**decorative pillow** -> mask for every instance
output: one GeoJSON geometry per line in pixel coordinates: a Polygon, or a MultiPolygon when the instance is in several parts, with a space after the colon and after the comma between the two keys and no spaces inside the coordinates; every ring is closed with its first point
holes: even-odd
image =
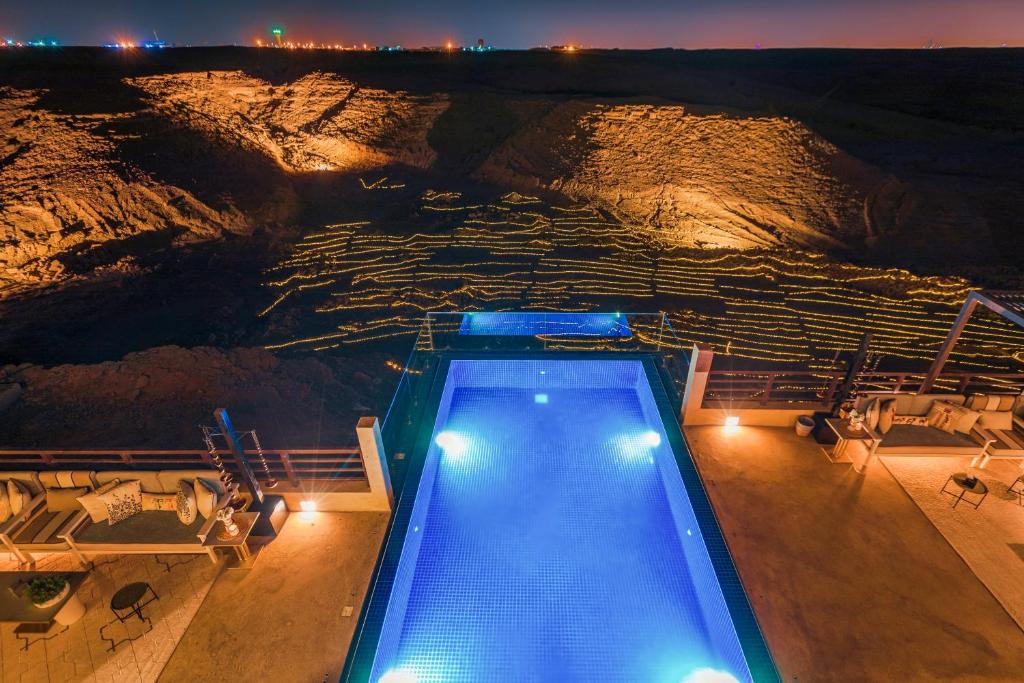
{"type": "Polygon", "coordinates": [[[998,394],[996,395],[975,394],[968,398],[966,405],[969,409],[980,411],[1007,411],[1012,410],[1016,401],[1017,395],[998,394]]]}
{"type": "Polygon", "coordinates": [[[184,480],[179,481],[179,490],[176,496],[176,509],[178,518],[183,524],[190,525],[196,520],[197,512],[196,498],[194,490],[191,484],[184,480]]]}
{"type": "Polygon", "coordinates": [[[980,418],[980,412],[969,409],[963,406],[958,406],[954,405],[953,408],[956,418],[954,422],[954,430],[968,435],[980,418]]]}
{"type": "Polygon", "coordinates": [[[945,431],[952,434],[955,430],[955,425],[958,415],[954,413],[953,405],[940,401],[933,401],[931,406],[927,415],[927,422],[929,426],[945,431]]]}
{"type": "Polygon", "coordinates": [[[28,505],[31,500],[31,495],[25,485],[18,481],[10,478],[7,482],[7,494],[12,516],[17,515],[28,505]]]}
{"type": "Polygon", "coordinates": [[[88,493],[77,498],[80,505],[89,515],[93,523],[97,523],[108,520],[106,506],[99,496],[112,490],[117,487],[121,483],[119,479],[114,479],[92,492],[88,493]]]}
{"type": "Polygon", "coordinates": [[[1012,412],[1000,410],[982,410],[977,424],[986,429],[1007,430],[1013,430],[1013,419],[1012,412]]]}
{"type": "Polygon", "coordinates": [[[867,408],[865,418],[865,423],[869,430],[873,431],[877,429],[879,421],[881,408],[880,400],[876,398],[870,402],[867,408]]]}
{"type": "Polygon", "coordinates": [[[987,410],[994,410],[998,407],[989,407],[990,398],[995,398],[998,405],[998,397],[990,397],[984,394],[973,394],[967,398],[965,405],[970,409],[982,411],[987,410]]]}
{"type": "Polygon", "coordinates": [[[88,492],[88,488],[84,487],[76,488],[50,488],[46,489],[46,502],[47,510],[51,512],[60,512],[73,511],[79,509],[78,498],[84,495],[88,492]]]}
{"type": "Polygon", "coordinates": [[[6,485],[0,485],[0,523],[6,522],[12,515],[9,498],[8,498],[6,485]]]}
{"type": "Polygon", "coordinates": [[[142,492],[142,511],[177,511],[177,496],[174,494],[167,494],[142,492]]]}
{"type": "Polygon", "coordinates": [[[120,484],[97,497],[105,504],[108,524],[112,526],[142,512],[141,482],[137,480],[131,480],[120,484]]]}
{"type": "Polygon", "coordinates": [[[222,488],[219,482],[213,480],[207,479],[196,478],[193,483],[196,500],[196,506],[199,514],[205,519],[209,519],[217,508],[218,499],[222,492],[222,488]]]}
{"type": "Polygon", "coordinates": [[[893,425],[905,425],[924,426],[928,426],[928,418],[925,416],[903,415],[895,414],[893,421],[893,425]]]}
{"type": "Polygon", "coordinates": [[[894,423],[896,406],[896,399],[889,399],[882,402],[880,409],[878,424],[878,429],[881,434],[887,434],[894,423]]]}

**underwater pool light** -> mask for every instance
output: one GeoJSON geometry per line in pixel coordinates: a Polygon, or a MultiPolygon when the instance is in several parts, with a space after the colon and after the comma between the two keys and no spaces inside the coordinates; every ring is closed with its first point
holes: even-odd
{"type": "Polygon", "coordinates": [[[457,458],[461,456],[466,452],[468,445],[466,438],[460,434],[452,431],[442,431],[435,439],[435,443],[442,449],[445,455],[457,458]]]}
{"type": "Polygon", "coordinates": [[[393,669],[386,672],[378,679],[378,683],[419,683],[419,678],[411,671],[399,669],[393,669]]]}
{"type": "Polygon", "coordinates": [[[693,671],[684,677],[680,683],[739,683],[738,679],[730,673],[710,668],[701,668],[693,671]]]}
{"type": "Polygon", "coordinates": [[[549,400],[548,394],[544,393],[537,393],[534,397],[535,403],[540,404],[547,404],[549,400]]]}
{"type": "Polygon", "coordinates": [[[653,448],[658,447],[661,443],[661,435],[654,431],[647,431],[642,435],[641,440],[644,445],[653,448]]]}

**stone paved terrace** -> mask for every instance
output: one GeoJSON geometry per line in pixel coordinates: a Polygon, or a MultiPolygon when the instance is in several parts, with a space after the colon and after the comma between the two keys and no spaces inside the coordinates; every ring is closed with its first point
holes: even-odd
{"type": "Polygon", "coordinates": [[[796,437],[792,429],[741,427],[732,434],[720,427],[686,427],[685,434],[783,681],[1024,681],[1024,633],[879,462],[869,464],[862,478],[845,465],[830,463],[813,439],[796,437]]]}
{"type": "MultiPolygon", "coordinates": [[[[343,664],[387,523],[387,515],[378,513],[317,513],[291,515],[278,538],[263,551],[252,570],[231,569],[211,563],[205,555],[167,556],[133,555],[100,557],[79,592],[88,612],[65,631],[43,642],[34,636],[27,652],[14,634],[15,624],[0,624],[0,669],[3,683],[127,683],[273,680],[279,683],[336,681],[343,664]],[[133,619],[121,625],[108,608],[111,596],[121,587],[136,580],[149,582],[161,599],[143,608],[153,627],[133,619]],[[107,651],[112,640],[118,644],[113,654],[107,651]]],[[[70,571],[82,569],[67,553],[41,558],[39,570],[70,571]]],[[[6,553],[0,555],[0,570],[16,570],[6,553]]]]}

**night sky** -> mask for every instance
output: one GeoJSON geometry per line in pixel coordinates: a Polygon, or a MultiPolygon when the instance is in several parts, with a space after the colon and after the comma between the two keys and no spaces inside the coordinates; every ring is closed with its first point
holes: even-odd
{"type": "Polygon", "coordinates": [[[616,0],[510,0],[506,2],[459,0],[377,0],[358,2],[331,0],[274,1],[266,0],[6,0],[0,3],[0,36],[20,39],[53,38],[64,44],[101,44],[119,39],[137,41],[151,39],[154,28],[165,41],[181,44],[253,44],[257,37],[268,38],[271,26],[281,25],[291,40],[354,44],[418,46],[474,43],[479,36],[498,48],[523,48],[540,45],[573,44],[597,47],[789,47],[794,46],[919,47],[931,41],[944,46],[1024,46],[1024,0],[616,0]]]}

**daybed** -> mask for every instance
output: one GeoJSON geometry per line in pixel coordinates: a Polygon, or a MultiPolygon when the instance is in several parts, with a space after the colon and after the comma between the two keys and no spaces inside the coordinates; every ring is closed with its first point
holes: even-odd
{"type": "Polygon", "coordinates": [[[973,464],[983,468],[991,457],[1024,457],[1024,422],[1012,415],[1017,396],[998,396],[950,394],[898,394],[883,392],[869,392],[859,396],[855,404],[856,411],[870,414],[865,425],[872,440],[871,455],[971,457],[973,464]],[[953,406],[954,418],[944,430],[928,420],[935,406],[953,406]],[[873,403],[881,414],[886,406],[891,412],[891,418],[888,422],[880,415],[873,420],[870,415],[873,403]],[[1010,430],[994,429],[993,425],[1008,426],[1010,430]]]}
{"type": "MultiPolygon", "coordinates": [[[[91,555],[139,553],[146,554],[206,553],[216,562],[214,549],[202,546],[207,534],[216,521],[214,512],[228,502],[215,470],[105,471],[64,470],[60,471],[22,471],[0,472],[0,484],[6,488],[9,480],[14,480],[31,498],[20,511],[0,523],[0,543],[24,565],[31,566],[36,562],[33,553],[70,551],[86,565],[91,555]],[[182,524],[173,508],[137,512],[113,525],[103,519],[95,522],[78,498],[84,494],[103,491],[104,485],[113,488],[115,480],[122,482],[139,481],[141,492],[169,496],[177,493],[181,480],[192,482],[200,478],[215,492],[213,509],[206,519],[198,513],[190,524],[182,524]]],[[[11,502],[4,496],[0,508],[11,502]]]]}
{"type": "MultiPolygon", "coordinates": [[[[138,513],[113,525],[102,522],[93,522],[88,513],[84,511],[77,513],[73,521],[61,533],[71,552],[84,564],[88,564],[91,556],[110,554],[208,554],[213,562],[217,562],[217,556],[213,547],[204,547],[203,543],[217,519],[212,513],[206,520],[199,514],[190,525],[183,524],[174,511],[151,510],[138,513]]],[[[95,475],[96,486],[102,486],[116,480],[125,481],[140,480],[142,493],[175,494],[179,488],[179,482],[197,479],[219,483],[217,471],[208,470],[183,470],[139,471],[99,471],[95,475]]],[[[218,507],[222,507],[229,501],[222,489],[218,507]]]]}

